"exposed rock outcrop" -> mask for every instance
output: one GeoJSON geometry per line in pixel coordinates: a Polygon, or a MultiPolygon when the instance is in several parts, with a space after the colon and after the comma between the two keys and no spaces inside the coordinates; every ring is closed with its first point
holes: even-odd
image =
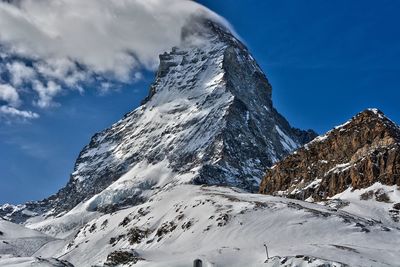
{"type": "Polygon", "coordinates": [[[261,184],[260,193],[282,195],[299,199],[311,198],[315,200],[322,200],[342,192],[351,187],[355,189],[366,188],[377,182],[387,185],[400,185],[400,130],[398,126],[386,117],[381,111],[374,109],[369,109],[360,113],[344,125],[337,127],[323,136],[318,137],[277,164],[268,171],[261,184]]]}

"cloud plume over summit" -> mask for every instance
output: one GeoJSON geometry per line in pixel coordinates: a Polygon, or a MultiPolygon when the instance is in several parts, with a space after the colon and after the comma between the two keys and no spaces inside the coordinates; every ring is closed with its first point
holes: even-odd
{"type": "Polygon", "coordinates": [[[12,108],[19,111],[19,107],[41,109],[55,106],[54,98],[68,90],[84,91],[87,84],[95,82],[98,88],[110,88],[110,82],[130,83],[140,78],[140,69],[154,70],[157,66],[159,54],[179,44],[182,27],[193,14],[203,14],[213,19],[223,21],[219,16],[201,5],[188,0],[26,0],[0,1],[0,92],[1,103],[0,117],[12,108]],[[20,94],[26,94],[32,97],[29,102],[20,94]]]}

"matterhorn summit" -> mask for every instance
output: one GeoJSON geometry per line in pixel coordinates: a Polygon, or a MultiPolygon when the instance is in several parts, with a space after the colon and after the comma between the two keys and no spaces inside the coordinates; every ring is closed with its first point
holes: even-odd
{"type": "MultiPolygon", "coordinates": [[[[182,29],[182,45],[160,56],[160,65],[154,82],[151,86],[149,94],[140,106],[109,128],[95,135],[87,146],[80,153],[68,184],[55,195],[39,203],[30,203],[26,208],[32,212],[47,213],[54,215],[70,210],[83,201],[91,199],[90,210],[109,211],[123,206],[141,203],[157,191],[183,183],[236,186],[250,192],[256,192],[267,168],[277,161],[313,138],[315,134],[311,131],[306,132],[292,128],[286,120],[274,109],[271,98],[272,88],[264,74],[245,46],[224,26],[211,20],[196,16],[182,29]]],[[[21,221],[21,216],[19,212],[9,215],[21,221]]]]}

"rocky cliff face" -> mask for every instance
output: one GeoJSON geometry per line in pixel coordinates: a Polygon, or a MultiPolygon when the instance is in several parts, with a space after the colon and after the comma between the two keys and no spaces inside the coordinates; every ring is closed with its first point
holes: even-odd
{"type": "Polygon", "coordinates": [[[325,135],[317,138],[282,161],[268,171],[261,184],[260,193],[283,195],[303,200],[309,198],[316,200],[326,199],[344,191],[350,187],[354,189],[366,188],[377,182],[387,185],[400,185],[400,128],[381,112],[375,109],[369,109],[359,114],[345,124],[336,128],[325,135]]]}
{"type": "MultiPolygon", "coordinates": [[[[292,128],[286,120],[274,109],[271,98],[272,90],[266,77],[245,46],[225,28],[209,20],[198,18],[194,18],[182,31],[182,45],[160,56],[160,66],[148,97],[143,101],[142,105],[109,128],[95,135],[80,154],[68,184],[55,195],[42,202],[30,204],[29,210],[41,213],[45,210],[55,214],[70,210],[83,201],[91,199],[91,209],[103,211],[112,210],[117,206],[137,204],[163,188],[182,183],[236,186],[249,191],[257,191],[260,182],[267,168],[315,136],[312,131],[305,132],[292,128]]],[[[18,215],[8,213],[10,218],[14,218],[18,215]]]]}

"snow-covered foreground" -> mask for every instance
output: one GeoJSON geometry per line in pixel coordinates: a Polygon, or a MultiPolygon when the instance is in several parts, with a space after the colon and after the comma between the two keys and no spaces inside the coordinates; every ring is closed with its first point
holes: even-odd
{"type": "Polygon", "coordinates": [[[32,230],[19,225],[8,222],[0,219],[0,250],[2,255],[7,255],[28,256],[32,255],[42,247],[42,246],[50,241],[55,239],[37,231],[32,230]]]}
{"type": "MultiPolygon", "coordinates": [[[[44,246],[49,243],[56,241],[56,239],[37,231],[26,228],[20,225],[14,224],[0,219],[0,266],[7,266],[24,267],[39,266],[43,267],[50,266],[70,266],[61,260],[53,259],[41,259],[32,256],[36,253],[44,246]]],[[[64,242],[61,239],[60,242],[64,242]]]]}
{"type": "MultiPolygon", "coordinates": [[[[29,227],[66,237],[62,240],[56,239],[48,239],[48,243],[30,256],[65,260],[77,266],[103,266],[110,254],[118,257],[109,256],[109,264],[112,259],[117,261],[128,255],[131,262],[137,262],[135,266],[191,266],[195,259],[201,259],[206,266],[318,266],[323,263],[327,263],[331,266],[399,266],[400,258],[400,225],[394,221],[389,210],[393,204],[377,202],[374,198],[366,200],[360,200],[361,191],[347,192],[341,196],[342,201],[333,200],[323,205],[276,197],[245,193],[232,188],[182,185],[157,193],[147,203],[110,214],[86,212],[83,204],[62,217],[30,224],[29,227]],[[266,256],[264,244],[268,246],[271,259],[265,264],[266,256]],[[346,205],[348,200],[352,204],[346,205]]],[[[396,200],[398,192],[396,188],[381,187],[378,183],[369,190],[383,188],[388,191],[389,198],[396,200]]],[[[7,265],[5,260],[0,260],[0,266],[32,266],[30,265],[7,265]]],[[[44,236],[38,235],[39,241],[44,236]]],[[[0,254],[4,254],[1,248],[0,254]]]]}

